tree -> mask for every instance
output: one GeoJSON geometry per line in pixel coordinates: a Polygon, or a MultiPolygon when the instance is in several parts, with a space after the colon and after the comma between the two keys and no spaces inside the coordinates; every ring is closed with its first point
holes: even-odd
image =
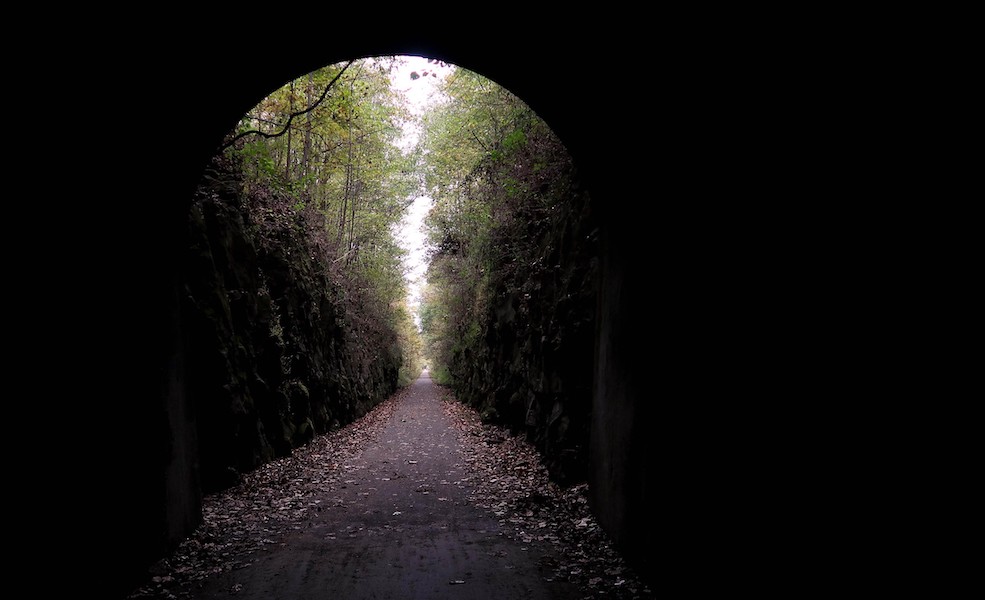
{"type": "MultiPolygon", "coordinates": [[[[394,239],[393,229],[402,216],[417,185],[412,166],[413,157],[405,155],[395,146],[406,111],[390,88],[389,73],[394,60],[383,58],[357,60],[316,70],[276,90],[245,115],[224,148],[246,164],[248,193],[257,198],[271,197],[263,190],[276,190],[293,198],[290,210],[281,211],[286,221],[304,213],[311,245],[320,255],[320,263],[338,284],[353,333],[381,344],[406,324],[405,289],[401,260],[403,251],[394,239]]],[[[400,338],[409,357],[415,353],[414,341],[406,333],[400,338]]]]}

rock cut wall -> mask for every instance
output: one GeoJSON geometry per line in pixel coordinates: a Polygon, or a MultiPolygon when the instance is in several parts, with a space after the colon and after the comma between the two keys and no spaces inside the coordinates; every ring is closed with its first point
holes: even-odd
{"type": "Polygon", "coordinates": [[[274,458],[285,455],[314,436],[353,421],[395,391],[401,358],[393,332],[381,325],[368,332],[345,307],[344,292],[329,275],[324,260],[312,249],[306,236],[306,216],[288,207],[293,203],[262,189],[270,198],[250,197],[235,176],[221,172],[198,191],[190,211],[184,297],[182,305],[189,393],[193,401],[198,435],[201,484],[206,493],[236,483],[238,475],[274,458]]]}
{"type": "Polygon", "coordinates": [[[480,411],[484,419],[523,433],[541,451],[552,477],[564,484],[586,479],[594,371],[595,323],[598,286],[598,227],[588,194],[574,186],[570,195],[558,202],[551,218],[540,224],[531,224],[523,234],[532,240],[525,255],[515,258],[510,277],[496,282],[487,313],[482,316],[480,343],[467,346],[456,355],[453,367],[455,394],[480,411]]]}

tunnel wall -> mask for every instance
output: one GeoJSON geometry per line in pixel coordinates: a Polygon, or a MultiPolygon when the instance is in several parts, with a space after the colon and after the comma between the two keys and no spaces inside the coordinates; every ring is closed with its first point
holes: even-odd
{"type": "Polygon", "coordinates": [[[646,235],[645,229],[618,218],[609,211],[602,241],[601,268],[596,329],[594,397],[590,418],[589,491],[592,508],[601,525],[642,576],[653,581],[658,547],[669,539],[659,540],[655,533],[660,519],[652,476],[659,457],[656,450],[662,427],[654,418],[659,381],[653,376],[661,371],[660,353],[653,351],[655,290],[644,275],[643,267],[633,260],[636,245],[634,235],[646,235]]]}

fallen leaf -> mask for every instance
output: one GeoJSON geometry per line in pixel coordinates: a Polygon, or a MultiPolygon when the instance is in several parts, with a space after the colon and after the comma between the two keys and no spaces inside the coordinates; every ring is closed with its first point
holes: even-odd
{"type": "MultiPolygon", "coordinates": [[[[361,499],[380,492],[370,484],[375,481],[435,478],[417,491],[433,491],[436,485],[456,486],[456,498],[440,496],[437,500],[499,513],[495,520],[508,525],[495,532],[479,531],[485,535],[498,535],[531,545],[519,548],[526,553],[555,557],[537,562],[544,580],[570,582],[608,600],[652,600],[655,596],[625,563],[594,519],[588,500],[588,486],[583,483],[563,488],[551,480],[536,449],[523,438],[493,425],[482,424],[474,410],[456,400],[448,391],[442,399],[443,411],[448,417],[462,457],[454,459],[454,474],[417,469],[412,473],[393,471],[394,464],[419,464],[404,457],[411,455],[425,456],[418,448],[402,443],[401,454],[377,472],[370,472],[358,457],[365,445],[385,439],[384,428],[396,422],[392,411],[399,403],[399,395],[382,403],[353,424],[317,438],[283,458],[270,462],[243,476],[240,485],[203,498],[203,524],[148,576],[148,582],[131,596],[131,600],[172,600],[206,580],[249,565],[263,551],[283,542],[286,532],[311,521],[321,497],[325,510],[362,512],[361,499]]],[[[372,527],[357,534],[355,527],[324,535],[327,541],[375,533],[372,527]]],[[[387,525],[387,535],[399,535],[403,528],[387,525]]],[[[466,580],[453,580],[448,583],[461,586],[466,580]]]]}

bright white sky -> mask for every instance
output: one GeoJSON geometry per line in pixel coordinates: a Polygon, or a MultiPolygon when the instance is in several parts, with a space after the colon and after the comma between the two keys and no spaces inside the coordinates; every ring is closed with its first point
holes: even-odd
{"type": "MultiPolygon", "coordinates": [[[[423,228],[423,221],[433,204],[432,198],[420,195],[410,206],[397,231],[397,242],[408,252],[404,259],[409,295],[409,305],[419,328],[420,323],[417,313],[421,300],[427,266],[425,236],[423,228]]],[[[437,100],[437,87],[453,67],[439,65],[428,63],[426,58],[405,56],[403,64],[395,68],[391,76],[391,85],[394,90],[403,95],[412,114],[416,117],[421,117],[428,105],[437,100]],[[426,70],[429,74],[412,80],[411,76],[412,71],[422,75],[426,70]],[[435,73],[437,77],[432,77],[430,73],[435,73]]],[[[419,121],[406,124],[404,136],[401,146],[409,149],[419,140],[420,128],[419,121]]]]}

